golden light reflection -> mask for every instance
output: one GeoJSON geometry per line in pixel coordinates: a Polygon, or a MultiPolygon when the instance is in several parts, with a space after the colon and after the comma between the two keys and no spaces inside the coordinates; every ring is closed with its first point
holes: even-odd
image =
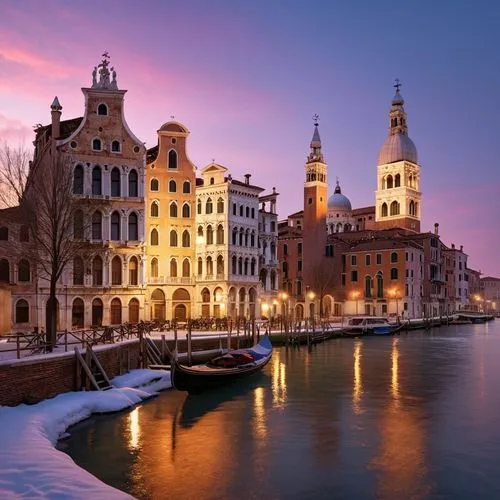
{"type": "Polygon", "coordinates": [[[139,447],[139,443],[141,435],[139,416],[140,407],[136,407],[129,415],[129,433],[130,433],[128,445],[131,450],[137,450],[139,447]]]}
{"type": "Polygon", "coordinates": [[[399,354],[398,339],[393,339],[392,348],[391,358],[392,362],[392,372],[391,391],[392,395],[395,400],[399,400],[400,395],[399,392],[399,354]]]}
{"type": "Polygon", "coordinates": [[[273,397],[273,407],[279,407],[283,406],[286,401],[287,396],[286,375],[286,365],[277,359],[276,361],[273,361],[272,389],[273,397]]]}
{"type": "Polygon", "coordinates": [[[353,409],[356,414],[359,414],[361,410],[360,407],[360,403],[362,392],[361,360],[361,348],[362,344],[359,340],[355,342],[354,353],[354,370],[353,393],[353,409]]]}
{"type": "Polygon", "coordinates": [[[254,392],[254,411],[255,423],[254,427],[255,433],[257,438],[264,439],[267,437],[267,428],[266,423],[265,416],[264,396],[265,392],[263,387],[257,387],[254,392]]]}

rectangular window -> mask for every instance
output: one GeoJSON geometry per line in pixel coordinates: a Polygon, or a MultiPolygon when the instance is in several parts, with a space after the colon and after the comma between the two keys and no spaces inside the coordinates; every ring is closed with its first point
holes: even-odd
{"type": "Polygon", "coordinates": [[[357,270],[353,270],[352,272],[351,270],[351,282],[357,282],[358,280],[357,270]]]}
{"type": "Polygon", "coordinates": [[[302,244],[300,241],[297,245],[297,251],[299,256],[303,255],[302,254],[302,244]]]}
{"type": "Polygon", "coordinates": [[[302,260],[298,260],[300,261],[297,261],[297,269],[300,273],[302,270],[302,260]]]}
{"type": "Polygon", "coordinates": [[[351,264],[352,266],[356,266],[357,264],[357,259],[356,255],[352,255],[351,258],[351,264]]]}
{"type": "Polygon", "coordinates": [[[377,265],[381,265],[382,263],[382,254],[378,253],[376,255],[376,263],[377,265]]]}
{"type": "Polygon", "coordinates": [[[409,259],[408,252],[405,252],[405,261],[408,261],[409,259]]]}
{"type": "Polygon", "coordinates": [[[382,312],[383,314],[387,314],[387,304],[383,304],[382,307],[382,312]]]}
{"type": "Polygon", "coordinates": [[[346,284],[346,276],[344,272],[341,276],[341,282],[342,286],[345,286],[346,284]]]}
{"type": "Polygon", "coordinates": [[[365,257],[365,264],[366,266],[370,266],[371,264],[371,256],[370,254],[366,254],[365,257]]]}

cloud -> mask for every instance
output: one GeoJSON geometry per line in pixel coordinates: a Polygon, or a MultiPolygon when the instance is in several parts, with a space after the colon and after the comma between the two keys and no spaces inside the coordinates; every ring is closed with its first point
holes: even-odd
{"type": "Polygon", "coordinates": [[[22,143],[33,138],[33,133],[32,129],[24,124],[20,121],[15,119],[8,118],[7,116],[0,114],[0,141],[5,141],[9,143],[22,143]]]}

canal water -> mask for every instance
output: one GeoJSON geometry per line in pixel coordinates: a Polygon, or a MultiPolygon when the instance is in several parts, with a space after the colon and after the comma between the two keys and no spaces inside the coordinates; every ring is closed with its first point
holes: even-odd
{"type": "Polygon", "coordinates": [[[71,437],[59,444],[77,463],[107,483],[142,499],[494,499],[500,498],[500,320],[480,325],[466,325],[437,328],[428,333],[414,332],[395,337],[332,340],[311,348],[276,349],[272,360],[261,375],[221,390],[193,397],[173,390],[125,413],[94,417],[70,429],[71,437]]]}

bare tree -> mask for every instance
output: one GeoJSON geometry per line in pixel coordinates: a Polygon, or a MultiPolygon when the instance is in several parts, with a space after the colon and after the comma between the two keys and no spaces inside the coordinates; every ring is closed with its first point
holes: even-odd
{"type": "Polygon", "coordinates": [[[0,207],[9,207],[21,204],[24,194],[29,172],[30,160],[32,153],[25,145],[21,144],[12,146],[4,142],[0,144],[0,207]]]}
{"type": "Polygon", "coordinates": [[[47,279],[49,283],[49,297],[46,310],[46,338],[49,349],[56,343],[57,317],[57,284],[68,263],[79,249],[79,244],[73,240],[73,228],[75,217],[75,213],[78,208],[72,193],[73,183],[72,171],[70,167],[70,159],[67,155],[59,154],[52,155],[47,152],[32,170],[24,202],[27,206],[30,217],[30,225],[33,242],[34,259],[40,272],[40,277],[47,279]]]}
{"type": "Polygon", "coordinates": [[[319,300],[319,313],[321,319],[324,313],[323,308],[323,298],[330,293],[332,293],[335,283],[334,279],[335,275],[333,262],[328,261],[325,263],[318,263],[313,266],[312,273],[311,290],[315,293],[319,300]]]}

